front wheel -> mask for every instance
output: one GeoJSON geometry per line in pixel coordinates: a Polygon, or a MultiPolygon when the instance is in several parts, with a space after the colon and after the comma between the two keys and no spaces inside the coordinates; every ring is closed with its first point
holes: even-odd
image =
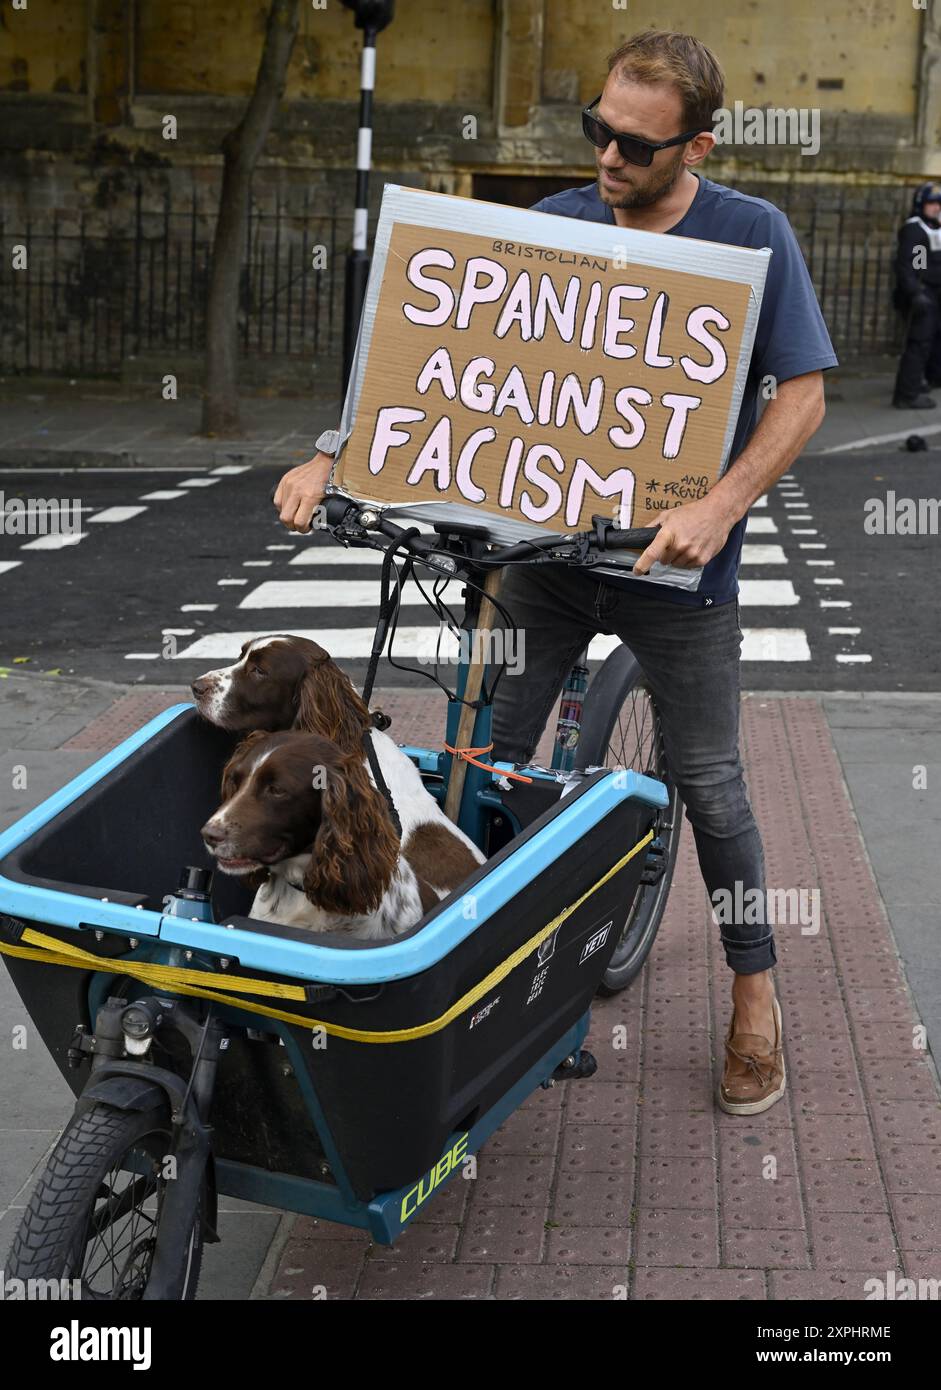
{"type": "MultiPolygon", "coordinates": [[[[143,1112],[119,1110],[96,1104],[77,1116],[63,1132],[32,1195],[11,1248],[6,1277],[27,1280],[79,1280],[81,1299],[112,1301],[140,1300],[148,1284],[160,1224],[172,1137],[170,1121],[165,1106],[143,1112]]],[[[182,1300],[194,1299],[202,1257],[205,1193],[203,1189],[188,1238],[180,1249],[182,1300]]]]}
{"type": "Polygon", "coordinates": [[[664,783],[670,799],[666,809],[658,813],[654,829],[658,852],[648,855],[644,878],[627,910],[619,939],[598,991],[607,996],[625,989],[638,975],[650,951],[664,913],[675,866],[681,830],[683,805],[667,769],[659,711],[635,656],[622,644],[611,653],[590,684],[582,711],[577,767],[601,766],[638,771],[664,783]]]}

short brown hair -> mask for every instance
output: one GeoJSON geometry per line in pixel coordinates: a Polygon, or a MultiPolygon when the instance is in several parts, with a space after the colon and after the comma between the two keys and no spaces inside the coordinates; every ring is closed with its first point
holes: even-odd
{"type": "Polygon", "coordinates": [[[708,48],[693,36],[664,30],[647,30],[634,35],[608,56],[608,74],[615,72],[618,79],[646,83],[666,82],[678,87],[683,104],[685,129],[712,128],[715,110],[724,107],[724,77],[718,62],[708,48]]]}

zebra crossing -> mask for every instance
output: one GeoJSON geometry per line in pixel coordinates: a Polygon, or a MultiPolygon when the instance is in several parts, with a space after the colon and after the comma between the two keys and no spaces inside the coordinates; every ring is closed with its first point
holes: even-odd
{"type": "MultiPolygon", "coordinates": [[[[134,470],[111,470],[97,497],[91,482],[84,478],[80,528],[72,535],[43,535],[13,543],[7,535],[0,564],[0,594],[29,566],[40,565],[56,586],[75,584],[61,576],[85,560],[100,572],[110,566],[113,580],[130,570],[146,582],[150,555],[171,536],[180,560],[145,597],[138,624],[124,623],[125,643],[108,646],[108,673],[113,679],[189,681],[202,670],[235,658],[246,639],[270,632],[290,631],[317,639],[358,678],[371,652],[379,594],[380,552],[341,547],[326,536],[298,537],[281,528],[267,500],[274,479],[268,470],[241,464],[157,479],[133,477],[134,470]]],[[[804,685],[809,674],[872,662],[861,628],[853,623],[853,599],[800,483],[791,472],[753,506],[747,526],[740,573],[743,679],[750,688],[773,688],[789,672],[791,685],[804,685]]],[[[404,584],[393,656],[408,663],[456,660],[457,640],[426,604],[415,578],[404,584]]],[[[600,661],[617,645],[617,639],[599,634],[589,646],[589,660],[600,661]]],[[[460,581],[454,581],[444,595],[452,610],[461,614],[460,581]]],[[[408,678],[384,666],[379,679],[408,684],[408,678]]]]}
{"type": "MultiPolygon", "coordinates": [[[[377,570],[382,558],[379,552],[344,549],[324,537],[268,545],[265,556],[241,561],[242,569],[279,569],[278,575],[224,576],[218,582],[220,588],[245,590],[228,613],[229,625],[202,634],[190,633],[193,640],[179,647],[176,660],[209,664],[235,658],[245,640],[268,631],[287,630],[316,639],[340,660],[356,662],[368,658],[373,642],[373,620],[380,597],[377,570]],[[350,610],[351,625],[337,625],[337,616],[350,610]],[[367,622],[355,626],[354,615],[368,614],[367,622]]],[[[843,584],[839,578],[822,579],[793,572],[800,566],[833,566],[832,559],[803,557],[801,548],[826,549],[825,541],[796,542],[797,554],[790,554],[792,534],[817,534],[816,530],[792,526],[791,521],[812,521],[801,490],[790,473],[781,480],[773,517],[767,496],[760,499],[748,521],[739,586],[743,634],[742,663],[809,663],[814,659],[806,628],[794,624],[788,611],[812,601],[812,585],[843,584]]],[[[404,659],[454,659],[458,639],[439,626],[414,579],[403,585],[400,608],[406,620],[395,633],[395,655],[404,659]]],[[[618,643],[617,638],[599,634],[589,646],[589,660],[602,661],[618,643]]],[[[848,639],[857,631],[830,629],[830,636],[848,639]]]]}

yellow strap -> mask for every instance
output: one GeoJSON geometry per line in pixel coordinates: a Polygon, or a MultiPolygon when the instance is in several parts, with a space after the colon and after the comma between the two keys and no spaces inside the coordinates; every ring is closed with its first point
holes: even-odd
{"type": "MultiPolygon", "coordinates": [[[[257,979],[248,980],[221,974],[149,962],[127,961],[120,959],[120,969],[113,973],[136,976],[170,992],[177,986],[188,984],[195,978],[207,986],[225,989],[234,993],[243,993],[302,1001],[307,997],[302,986],[257,979]]],[[[71,944],[28,928],[22,938],[50,952],[49,960],[54,955],[70,958],[53,962],[74,965],[101,971],[103,962],[113,959],[93,954],[71,944]]]]}
{"type": "Polygon", "coordinates": [[[250,1012],[352,1041],[379,1044],[413,1041],[442,1030],[501,982],[591,896],[652,841],[654,831],[650,831],[585,892],[524,943],[435,1020],[408,1028],[385,1031],[359,1030],[231,997],[239,993],[298,1000],[307,998],[304,987],[256,979],[243,979],[196,970],[120,958],[101,957],[27,927],[21,939],[32,943],[29,947],[7,945],[0,941],[0,954],[57,965],[93,970],[100,973],[110,965],[116,975],[128,976],[173,993],[206,998],[250,1012]]]}

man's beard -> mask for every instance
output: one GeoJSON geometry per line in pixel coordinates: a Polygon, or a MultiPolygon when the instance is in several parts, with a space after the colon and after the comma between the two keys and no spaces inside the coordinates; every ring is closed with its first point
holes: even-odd
{"type": "Polygon", "coordinates": [[[599,193],[603,201],[616,208],[629,209],[649,207],[664,198],[674,187],[682,171],[682,149],[676,155],[672,163],[665,166],[658,179],[640,187],[626,186],[623,194],[619,194],[616,202],[610,202],[611,192],[602,186],[600,166],[597,173],[599,193]]]}

